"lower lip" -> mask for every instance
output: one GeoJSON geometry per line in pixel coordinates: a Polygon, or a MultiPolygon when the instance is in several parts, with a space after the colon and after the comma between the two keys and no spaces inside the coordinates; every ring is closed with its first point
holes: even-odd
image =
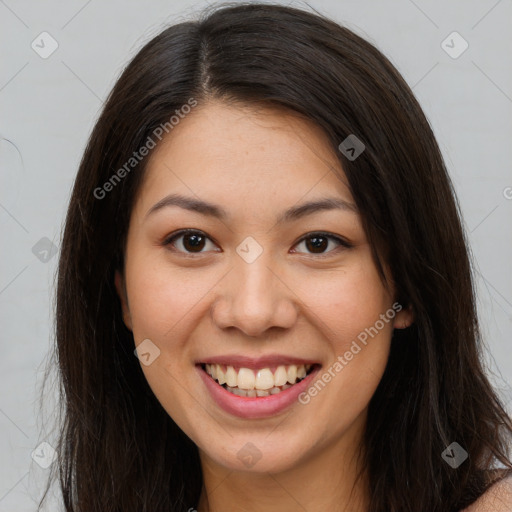
{"type": "Polygon", "coordinates": [[[298,396],[308,388],[319,370],[319,366],[315,369],[301,381],[294,385],[276,394],[263,397],[241,397],[230,392],[220,385],[204,371],[200,365],[196,366],[199,372],[201,377],[215,402],[223,409],[227,412],[238,417],[250,419],[267,417],[278,414],[293,404],[298,401],[298,396]]]}

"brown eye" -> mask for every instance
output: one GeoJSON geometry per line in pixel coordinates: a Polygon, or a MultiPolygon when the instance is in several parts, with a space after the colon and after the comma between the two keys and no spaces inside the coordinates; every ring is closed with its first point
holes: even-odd
{"type": "MultiPolygon", "coordinates": [[[[167,238],[164,243],[165,246],[171,246],[176,252],[180,252],[184,254],[200,254],[209,250],[215,250],[216,246],[209,237],[202,232],[197,230],[181,230],[167,238]],[[214,247],[208,249],[208,242],[214,247]]],[[[337,252],[337,249],[349,248],[353,246],[335,234],[321,233],[311,233],[303,237],[296,246],[305,243],[306,251],[313,255],[320,257],[328,256],[332,253],[337,252]],[[331,246],[334,241],[334,247],[329,250],[326,250],[331,246]]]]}
{"type": "Polygon", "coordinates": [[[327,256],[331,253],[336,252],[338,248],[348,248],[352,247],[349,243],[337,236],[325,233],[310,233],[302,238],[297,245],[304,244],[307,250],[312,254],[318,255],[321,257],[325,255],[327,256]],[[337,245],[332,249],[326,252],[326,249],[329,247],[330,241],[334,241],[337,245]]]}
{"type": "Polygon", "coordinates": [[[310,237],[306,239],[306,248],[314,253],[319,252],[321,253],[325,251],[328,245],[328,238],[323,236],[319,237],[315,236],[314,237],[310,237]]]}
{"type": "Polygon", "coordinates": [[[185,230],[174,234],[165,240],[164,245],[170,245],[179,252],[190,253],[196,253],[207,252],[203,250],[209,241],[211,242],[210,238],[205,235],[202,232],[194,230],[185,230]]]}

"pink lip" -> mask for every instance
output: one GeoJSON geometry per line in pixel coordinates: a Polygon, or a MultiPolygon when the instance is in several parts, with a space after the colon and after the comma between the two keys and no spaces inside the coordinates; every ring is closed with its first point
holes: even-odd
{"type": "Polygon", "coordinates": [[[318,361],[310,360],[288,356],[286,355],[274,354],[276,355],[269,355],[253,358],[241,355],[228,355],[208,357],[196,362],[196,364],[216,364],[228,366],[229,365],[238,368],[244,367],[254,369],[269,368],[276,367],[280,365],[293,365],[318,364],[318,361]]]}
{"type": "MultiPolygon", "coordinates": [[[[268,417],[279,413],[284,410],[298,400],[298,396],[308,388],[320,369],[319,365],[308,375],[304,379],[298,383],[277,394],[266,397],[242,397],[232,394],[220,385],[210,376],[203,369],[199,363],[196,368],[212,397],[217,404],[228,413],[242,418],[251,419],[268,417]]],[[[233,363],[233,358],[229,360],[233,363]]],[[[310,364],[308,363],[298,363],[301,364],[310,364]]]]}

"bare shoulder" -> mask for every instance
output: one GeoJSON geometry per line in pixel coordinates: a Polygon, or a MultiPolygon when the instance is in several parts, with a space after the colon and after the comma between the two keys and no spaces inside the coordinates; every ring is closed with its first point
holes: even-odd
{"type": "Polygon", "coordinates": [[[512,475],[493,484],[480,498],[467,508],[460,512],[512,512],[512,475]]]}

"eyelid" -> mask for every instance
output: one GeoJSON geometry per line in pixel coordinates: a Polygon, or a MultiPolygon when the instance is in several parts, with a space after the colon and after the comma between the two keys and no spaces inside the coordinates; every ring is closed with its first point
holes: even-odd
{"type": "MultiPolygon", "coordinates": [[[[304,235],[293,244],[293,248],[308,238],[312,238],[314,235],[335,240],[340,246],[346,249],[352,248],[354,246],[339,235],[323,231],[310,231],[304,235]]],[[[172,245],[172,242],[181,236],[192,233],[193,234],[198,234],[208,239],[217,245],[217,242],[211,237],[201,230],[192,228],[186,228],[177,231],[171,234],[164,239],[163,246],[172,245]]],[[[328,257],[333,253],[337,251],[337,248],[325,253],[300,253],[293,251],[299,254],[307,254],[316,258],[328,257]]],[[[194,257],[197,255],[203,254],[202,252],[194,253],[189,253],[177,250],[174,251],[186,256],[194,257]]]]}

